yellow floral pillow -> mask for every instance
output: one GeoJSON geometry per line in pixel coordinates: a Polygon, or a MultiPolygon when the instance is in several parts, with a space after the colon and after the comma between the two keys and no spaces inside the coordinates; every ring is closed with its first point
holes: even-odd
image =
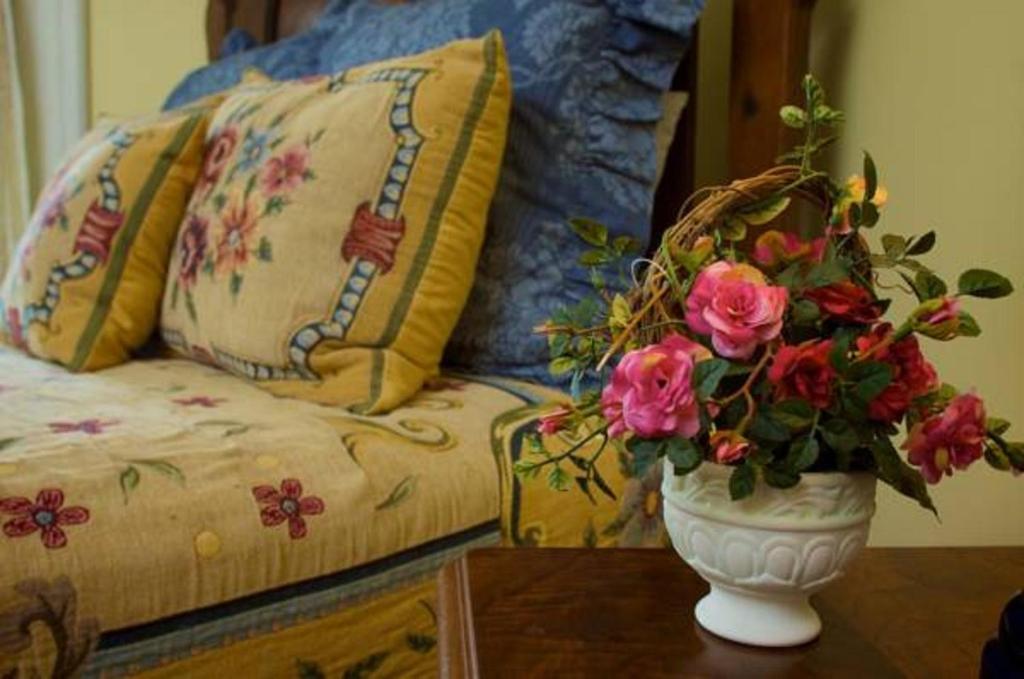
{"type": "Polygon", "coordinates": [[[172,255],[160,326],[166,342],[180,352],[256,380],[275,393],[374,412],[388,411],[418,391],[425,379],[437,373],[441,353],[468,295],[503,152],[510,99],[510,83],[501,36],[496,31],[482,39],[461,41],[415,56],[371,64],[327,77],[252,87],[223,101],[210,125],[207,158],[172,255]]]}
{"type": "Polygon", "coordinates": [[[209,98],[199,105],[168,113],[98,126],[76,145],[68,159],[44,189],[0,289],[0,329],[5,340],[37,356],[58,362],[73,370],[93,370],[125,362],[130,352],[144,344],[156,327],[169,253],[201,164],[207,120],[218,99],[209,98]]]}

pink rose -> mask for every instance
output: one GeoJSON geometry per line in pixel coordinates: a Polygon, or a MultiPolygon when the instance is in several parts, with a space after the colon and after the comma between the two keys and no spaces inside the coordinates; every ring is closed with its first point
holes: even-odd
{"type": "Polygon", "coordinates": [[[833,384],[836,374],[830,360],[830,355],[833,345],[831,340],[816,341],[812,340],[796,346],[782,346],[776,354],[766,376],[774,386],[777,399],[801,398],[820,410],[827,407],[831,404],[833,384]]]}
{"type": "Polygon", "coordinates": [[[951,476],[954,468],[963,470],[983,455],[983,447],[986,434],[986,415],[983,401],[972,393],[957,395],[947,406],[943,412],[915,425],[911,430],[903,447],[908,453],[909,463],[920,467],[921,474],[929,483],[936,484],[944,475],[951,476]]]}
{"type": "Polygon", "coordinates": [[[715,461],[721,464],[727,464],[745,458],[751,451],[752,446],[751,442],[735,431],[725,430],[719,430],[709,438],[709,442],[715,461]]]}
{"type": "Polygon", "coordinates": [[[914,310],[911,315],[911,321],[915,331],[933,339],[942,340],[950,340],[957,336],[960,324],[960,301],[956,298],[944,297],[925,301],[914,310]]]}
{"type": "Polygon", "coordinates": [[[571,414],[571,410],[563,406],[559,406],[557,409],[539,418],[537,428],[538,432],[545,435],[553,435],[565,429],[567,424],[567,417],[571,414]]]}
{"type": "Polygon", "coordinates": [[[759,264],[769,268],[780,267],[802,260],[818,262],[822,260],[826,245],[826,239],[822,237],[808,241],[802,240],[797,234],[789,232],[781,232],[777,230],[768,230],[760,235],[756,240],[753,251],[753,259],[759,264]]]}
{"type": "Polygon", "coordinates": [[[688,438],[695,436],[700,427],[698,402],[692,383],[692,377],[697,357],[706,352],[703,347],[677,334],[671,334],[664,337],[660,343],[626,353],[612,374],[611,381],[604,389],[601,399],[602,412],[609,424],[609,436],[621,436],[626,430],[644,438],[654,438],[676,435],[688,438]]]}
{"type": "Polygon", "coordinates": [[[719,261],[707,267],[698,274],[686,302],[685,321],[694,333],[711,336],[713,347],[724,357],[746,359],[753,354],[758,345],[770,341],[780,334],[789,292],[783,287],[767,285],[762,272],[748,265],[719,261]]]}

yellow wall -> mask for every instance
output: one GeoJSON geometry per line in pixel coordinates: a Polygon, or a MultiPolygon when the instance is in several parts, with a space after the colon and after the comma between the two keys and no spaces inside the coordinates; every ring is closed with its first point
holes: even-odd
{"type": "MultiPolygon", "coordinates": [[[[1024,62],[1024,45],[1016,35],[1024,20],[1024,3],[1014,0],[994,0],[966,5],[959,0],[819,0],[813,23],[812,68],[822,79],[834,103],[847,112],[850,121],[830,165],[841,177],[859,169],[861,148],[871,149],[892,197],[878,230],[908,233],[934,228],[940,245],[931,263],[949,278],[968,266],[988,266],[1009,275],[1020,292],[1010,300],[970,303],[985,332],[982,337],[942,345],[929,341],[925,348],[947,381],[980,390],[991,411],[1019,422],[1016,438],[1024,438],[1024,62]]],[[[155,110],[182,74],[206,60],[202,26],[205,0],[90,0],[91,112],[123,115],[155,110]]],[[[943,523],[881,486],[880,505],[872,534],[873,544],[1024,544],[1024,481],[990,471],[982,461],[967,473],[943,481],[934,492],[943,523]]],[[[725,171],[723,73],[727,72],[730,0],[710,0],[708,25],[702,29],[700,110],[699,175],[703,184],[719,181],[725,171]]]]}
{"type": "MultiPolygon", "coordinates": [[[[925,349],[945,380],[964,388],[976,387],[992,412],[1017,422],[1011,438],[1024,439],[1024,44],[1019,40],[1019,27],[1024,24],[1024,3],[1014,0],[964,3],[958,0],[819,0],[813,22],[812,69],[822,79],[833,102],[849,116],[842,141],[833,155],[831,168],[842,176],[860,168],[861,149],[871,150],[892,198],[876,231],[909,234],[934,229],[938,236],[938,248],[928,261],[950,281],[963,269],[974,266],[993,268],[1009,276],[1017,289],[1017,296],[997,301],[971,300],[969,306],[983,328],[983,336],[944,344],[925,340],[925,349]]],[[[982,461],[965,473],[943,481],[933,492],[943,524],[882,487],[872,534],[874,544],[1024,544],[1024,479],[994,472],[982,461]]]]}
{"type": "Polygon", "coordinates": [[[89,0],[90,111],[93,121],[102,116],[122,117],[158,110],[173,87],[188,71],[206,62],[205,25],[205,11],[207,0],[89,0]]]}

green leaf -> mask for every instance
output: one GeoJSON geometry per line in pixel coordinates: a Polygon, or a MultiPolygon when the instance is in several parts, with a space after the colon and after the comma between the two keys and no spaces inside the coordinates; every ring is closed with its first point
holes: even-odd
{"type": "Polygon", "coordinates": [[[600,266],[608,263],[611,261],[611,257],[606,251],[594,249],[595,250],[587,250],[581,254],[578,261],[583,266],[600,266]]]}
{"type": "Polygon", "coordinates": [[[833,126],[844,121],[845,117],[843,112],[832,108],[826,105],[819,105],[814,110],[814,117],[817,122],[824,125],[833,126]]]}
{"type": "Polygon", "coordinates": [[[800,430],[805,428],[810,425],[813,420],[816,411],[808,402],[802,399],[790,399],[776,404],[772,410],[772,417],[776,420],[792,430],[800,430]]]}
{"type": "Polygon", "coordinates": [[[696,364],[693,381],[696,386],[697,395],[702,400],[706,400],[712,396],[717,388],[721,380],[725,376],[731,364],[725,360],[716,358],[702,361],[696,364]]]}
{"type": "Polygon", "coordinates": [[[882,244],[887,256],[894,259],[898,259],[906,252],[908,244],[907,240],[903,236],[892,234],[886,234],[882,236],[882,244]]]}
{"type": "Polygon", "coordinates": [[[406,637],[406,642],[410,649],[418,653],[423,654],[429,653],[436,646],[437,640],[434,636],[422,634],[409,633],[406,637]]]}
{"type": "Polygon", "coordinates": [[[998,436],[1003,434],[1011,427],[1010,422],[1002,418],[991,417],[987,419],[986,428],[990,434],[992,433],[998,436]]]}
{"type": "Polygon", "coordinates": [[[959,323],[957,330],[957,335],[965,337],[978,337],[981,333],[981,329],[975,318],[967,312],[961,311],[958,315],[959,323]]]}
{"type": "Polygon", "coordinates": [[[993,271],[981,269],[970,269],[961,274],[958,280],[958,294],[990,299],[1003,297],[1012,293],[1013,287],[1009,280],[1003,276],[993,271]]]}
{"type": "Polygon", "coordinates": [[[762,474],[766,484],[773,487],[783,489],[790,488],[798,484],[800,480],[800,474],[790,469],[783,468],[773,465],[762,467],[762,474]]]}
{"type": "Polygon", "coordinates": [[[642,477],[647,471],[651,465],[655,464],[659,456],[663,451],[665,443],[665,439],[642,439],[634,437],[627,442],[627,449],[633,454],[634,474],[637,477],[642,477]]]}
{"type": "Polygon", "coordinates": [[[551,361],[549,365],[549,372],[554,376],[558,376],[563,375],[575,369],[578,361],[573,357],[569,356],[559,356],[551,361]]]}
{"type": "Polygon", "coordinates": [[[868,200],[866,199],[860,206],[861,217],[860,218],[860,225],[869,228],[874,227],[878,222],[880,217],[878,209],[876,205],[868,200]]]}
{"type": "Polygon", "coordinates": [[[860,439],[855,429],[845,420],[838,418],[829,420],[820,426],[819,430],[826,444],[838,453],[847,454],[852,452],[860,446],[860,439]]]}
{"type": "Polygon", "coordinates": [[[944,281],[939,277],[933,273],[921,271],[916,274],[913,282],[913,286],[921,301],[925,301],[941,297],[947,294],[948,289],[944,281]]]}
{"type": "Polygon", "coordinates": [[[856,384],[854,391],[857,397],[866,403],[871,401],[883,391],[892,382],[892,370],[890,366],[881,362],[870,361],[854,364],[848,375],[856,384]]]}
{"type": "Polygon", "coordinates": [[[640,241],[630,236],[622,235],[614,238],[612,242],[612,247],[614,251],[620,255],[625,255],[639,252],[640,248],[640,241]]]}
{"type": "Polygon", "coordinates": [[[400,504],[411,496],[415,489],[415,476],[410,475],[405,477],[399,481],[384,500],[375,506],[375,510],[382,510],[391,508],[400,504]]]}
{"type": "Polygon", "coordinates": [[[592,466],[592,479],[595,484],[602,493],[612,500],[617,500],[616,494],[614,492],[599,472],[596,466],[592,466]]]}
{"type": "Polygon", "coordinates": [[[119,479],[120,486],[124,497],[124,502],[127,504],[130,493],[135,490],[140,481],[140,475],[136,467],[130,465],[121,472],[119,479]]]}
{"type": "Polygon", "coordinates": [[[569,218],[570,228],[583,240],[589,244],[598,247],[602,247],[607,243],[608,237],[608,230],[604,225],[594,220],[583,217],[569,218]]]}
{"type": "Polygon", "coordinates": [[[781,443],[789,440],[791,436],[788,428],[770,416],[763,412],[758,412],[754,417],[748,430],[749,435],[758,440],[770,443],[781,443]]]}
{"type": "Polygon", "coordinates": [[[552,333],[547,336],[549,349],[549,353],[552,358],[557,358],[566,354],[570,347],[570,336],[560,333],[552,333]]]}
{"type": "Polygon", "coordinates": [[[154,471],[170,478],[182,485],[185,485],[185,477],[182,471],[175,465],[166,461],[157,459],[133,459],[128,461],[133,464],[148,468],[154,471]]]}
{"type": "Polygon", "coordinates": [[[258,244],[257,251],[257,258],[266,262],[272,261],[272,246],[267,236],[262,236],[258,244]]]}
{"type": "Polygon", "coordinates": [[[920,237],[914,240],[912,244],[907,249],[906,254],[914,256],[925,254],[932,250],[936,242],[936,235],[934,231],[929,231],[920,237]]]}
{"type": "Polygon", "coordinates": [[[779,114],[782,121],[788,128],[801,129],[805,127],[807,116],[804,110],[796,106],[791,105],[787,105],[780,108],[779,114]]]}
{"type": "Polygon", "coordinates": [[[820,318],[820,310],[816,303],[807,299],[798,299],[792,306],[793,319],[795,323],[803,325],[809,325],[820,318]]]}
{"type": "Polygon", "coordinates": [[[870,154],[866,151],[864,152],[863,171],[865,182],[865,200],[870,201],[875,195],[877,188],[877,172],[875,164],[870,154]]]}
{"type": "Polygon", "coordinates": [[[21,437],[8,437],[0,439],[0,451],[4,450],[20,440],[21,440],[21,437]]]}
{"type": "Polygon", "coordinates": [[[342,675],[342,679],[365,679],[381,667],[385,659],[389,656],[390,652],[386,651],[382,651],[370,655],[345,669],[342,675]]]}
{"type": "Polygon", "coordinates": [[[573,478],[578,487],[586,496],[592,504],[596,504],[596,500],[590,489],[588,477],[582,476],[577,476],[573,478]]]}
{"type": "Polygon", "coordinates": [[[817,461],[820,451],[819,446],[815,438],[811,437],[805,437],[795,441],[790,445],[785,462],[787,468],[798,472],[803,471],[809,468],[817,461]]]}
{"type": "Polygon", "coordinates": [[[730,496],[733,501],[739,500],[749,496],[753,493],[756,479],[756,472],[754,466],[745,461],[743,464],[734,468],[729,480],[729,486],[730,496]]]}
{"type": "Polygon", "coordinates": [[[792,200],[787,196],[779,196],[770,199],[757,202],[738,213],[742,220],[751,225],[763,225],[769,223],[785,211],[792,200]]]}
{"type": "Polygon", "coordinates": [[[616,328],[623,328],[628,325],[632,315],[632,311],[628,302],[622,294],[617,294],[613,297],[609,318],[609,325],[616,328]]]}
{"type": "Polygon", "coordinates": [[[558,491],[567,491],[570,479],[570,475],[556,463],[551,469],[548,475],[547,480],[549,487],[558,491]]]}
{"type": "Polygon", "coordinates": [[[724,240],[731,241],[741,241],[747,236],[747,223],[742,219],[738,217],[728,217],[718,228],[718,232],[724,240]]]}
{"type": "Polygon", "coordinates": [[[693,442],[687,439],[675,437],[668,440],[666,444],[666,457],[675,467],[678,473],[684,474],[692,471],[698,467],[703,460],[701,453],[693,442]]]}
{"type": "Polygon", "coordinates": [[[984,457],[987,463],[994,468],[1000,471],[1006,471],[1010,470],[1012,466],[1009,460],[1003,451],[993,446],[985,446],[984,451],[984,457]]]}
{"type": "Polygon", "coordinates": [[[878,471],[879,478],[902,494],[915,500],[923,507],[930,510],[937,515],[937,511],[928,493],[924,479],[918,471],[904,462],[887,438],[882,437],[876,440],[871,448],[878,471]]]}
{"type": "Polygon", "coordinates": [[[1013,466],[1020,471],[1024,471],[1024,443],[1020,442],[1008,442],[1003,451],[1013,466]]]}
{"type": "Polygon", "coordinates": [[[826,261],[816,265],[810,270],[805,278],[804,283],[810,287],[822,287],[845,280],[848,276],[848,272],[844,265],[838,259],[830,261],[826,261]]]}

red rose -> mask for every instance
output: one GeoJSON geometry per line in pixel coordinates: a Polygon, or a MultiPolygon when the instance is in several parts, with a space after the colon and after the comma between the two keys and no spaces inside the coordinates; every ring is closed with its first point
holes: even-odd
{"type": "Polygon", "coordinates": [[[903,447],[907,452],[910,464],[921,467],[920,472],[929,483],[935,484],[945,475],[952,475],[954,469],[963,470],[982,456],[986,434],[986,415],[983,401],[972,393],[960,394],[952,400],[943,412],[915,425],[911,430],[903,447]]]}
{"type": "Polygon", "coordinates": [[[900,383],[891,383],[868,404],[868,415],[870,419],[883,422],[895,422],[900,420],[910,407],[911,398],[906,386],[900,383]]]}
{"type": "Polygon", "coordinates": [[[796,397],[803,398],[815,407],[820,409],[828,406],[831,402],[833,383],[836,373],[829,360],[829,355],[834,343],[830,340],[816,341],[812,340],[796,346],[782,346],[775,356],[767,375],[768,379],[775,387],[776,396],[779,400],[796,397]]]}
{"type": "Polygon", "coordinates": [[[872,323],[880,317],[883,311],[881,306],[870,291],[847,280],[826,286],[812,289],[805,292],[804,296],[816,303],[824,314],[836,320],[855,323],[872,323]]]}
{"type": "Polygon", "coordinates": [[[869,417],[877,421],[892,422],[900,420],[908,410],[912,400],[935,389],[939,384],[935,368],[924,358],[915,335],[911,335],[896,342],[889,343],[893,329],[889,323],[878,324],[867,334],[858,338],[856,344],[859,355],[888,364],[892,371],[892,380],[889,386],[869,404],[869,417]]]}

